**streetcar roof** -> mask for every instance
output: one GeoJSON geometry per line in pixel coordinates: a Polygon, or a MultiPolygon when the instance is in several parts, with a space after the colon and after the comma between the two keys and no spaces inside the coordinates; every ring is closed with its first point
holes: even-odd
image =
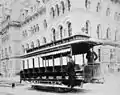
{"type": "Polygon", "coordinates": [[[80,53],[85,53],[88,49],[94,47],[92,46],[102,45],[102,42],[98,40],[90,38],[87,39],[77,39],[64,43],[49,47],[48,47],[38,50],[28,53],[27,54],[22,56],[24,58],[35,56],[36,55],[45,56],[49,55],[48,56],[56,54],[58,54],[66,52],[68,53],[70,49],[67,48],[71,48],[71,46],[74,47],[72,46],[79,45],[83,47],[83,48],[87,47],[86,50],[83,50],[85,51],[80,53]]]}

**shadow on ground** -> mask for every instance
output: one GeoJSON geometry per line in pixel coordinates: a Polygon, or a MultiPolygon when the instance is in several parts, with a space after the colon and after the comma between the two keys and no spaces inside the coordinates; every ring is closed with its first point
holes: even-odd
{"type": "Polygon", "coordinates": [[[37,87],[33,87],[35,88],[30,87],[26,89],[29,90],[34,90],[46,92],[50,92],[61,93],[70,93],[68,92],[73,93],[87,93],[91,91],[92,90],[82,89],[74,88],[72,89],[68,88],[54,87],[48,87],[41,86],[37,87]]]}

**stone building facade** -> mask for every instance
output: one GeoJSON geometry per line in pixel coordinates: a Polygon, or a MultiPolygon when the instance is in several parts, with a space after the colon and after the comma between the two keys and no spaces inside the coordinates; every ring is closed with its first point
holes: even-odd
{"type": "MultiPolygon", "coordinates": [[[[82,35],[86,35],[96,39],[101,40],[106,42],[110,42],[112,43],[110,44],[94,48],[94,51],[96,51],[99,57],[97,61],[99,62],[99,61],[105,65],[104,67],[108,68],[108,67],[112,68],[118,64],[120,63],[120,57],[119,55],[120,51],[119,46],[115,46],[113,43],[118,43],[119,45],[120,39],[120,32],[119,24],[120,26],[119,4],[111,1],[109,0],[60,0],[45,0],[38,2],[35,3],[37,4],[27,10],[26,9],[21,13],[24,18],[26,19],[22,27],[21,34],[22,32],[23,38],[21,44],[22,49],[20,50],[23,50],[23,55],[26,54],[25,50],[32,48],[39,47],[39,45],[41,45],[62,39],[69,37],[69,36],[78,34],[82,35]],[[34,15],[30,16],[31,12],[32,11],[34,15]],[[40,6],[40,10],[38,6],[38,4],[40,6]]],[[[86,59],[81,56],[76,56],[78,63],[84,59],[86,63],[86,59]]],[[[36,59],[36,61],[37,56],[32,57],[36,59]]],[[[26,64],[27,66],[27,62],[26,60],[26,64]]]]}
{"type": "MultiPolygon", "coordinates": [[[[86,35],[91,37],[92,38],[106,42],[108,43],[103,46],[99,46],[93,49],[95,50],[99,57],[97,61],[97,62],[101,62],[108,70],[108,67],[112,68],[119,64],[120,64],[120,54],[119,56],[120,50],[119,45],[116,46],[114,43],[120,44],[120,9],[120,4],[114,2],[110,0],[37,0],[34,4],[27,7],[21,9],[19,19],[20,24],[19,22],[20,27],[12,26],[10,26],[10,27],[6,33],[1,36],[1,40],[2,42],[2,37],[8,33],[10,38],[8,38],[7,42],[1,43],[1,55],[2,57],[8,49],[9,51],[11,46],[14,58],[10,60],[14,60],[13,64],[18,67],[18,72],[22,66],[23,59],[14,59],[16,55],[17,56],[22,56],[27,54],[26,50],[27,50],[41,46],[51,42],[66,38],[73,35],[86,35]],[[12,44],[8,44],[9,42],[10,40],[12,44]]],[[[27,68],[27,63],[32,63],[31,59],[35,60],[36,67],[38,63],[38,62],[37,58],[40,56],[37,56],[39,55],[31,57],[26,60],[23,61],[26,63],[25,68],[27,68]]],[[[86,58],[82,56],[76,56],[77,62],[76,60],[77,63],[82,62],[83,59],[85,63],[86,62],[86,58]]],[[[11,67],[10,63],[11,62],[7,63],[6,58],[4,61],[1,56],[1,64],[9,64],[11,67]]]]}
{"type": "Polygon", "coordinates": [[[0,64],[1,72],[2,76],[7,77],[14,77],[12,76],[17,75],[18,72],[19,74],[20,66],[20,59],[18,59],[18,57],[20,54],[20,48],[19,50],[20,44],[19,46],[20,42],[20,39],[18,35],[21,33],[19,33],[20,29],[18,23],[19,25],[19,23],[15,21],[11,21],[7,20],[6,21],[2,23],[2,27],[3,27],[1,31],[1,64],[0,62],[1,66],[0,64]]]}

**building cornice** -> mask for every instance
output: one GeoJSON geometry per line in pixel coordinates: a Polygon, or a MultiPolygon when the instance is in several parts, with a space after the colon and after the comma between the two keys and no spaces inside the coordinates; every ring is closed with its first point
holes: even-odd
{"type": "Polygon", "coordinates": [[[13,27],[20,27],[21,26],[19,21],[9,21],[7,25],[3,28],[0,30],[0,34],[3,35],[5,30],[6,29],[12,26],[13,27]]]}
{"type": "Polygon", "coordinates": [[[27,17],[26,17],[24,21],[21,21],[20,25],[22,26],[26,24],[33,19],[34,19],[40,15],[41,15],[46,12],[46,7],[42,7],[32,15],[27,17]]]}

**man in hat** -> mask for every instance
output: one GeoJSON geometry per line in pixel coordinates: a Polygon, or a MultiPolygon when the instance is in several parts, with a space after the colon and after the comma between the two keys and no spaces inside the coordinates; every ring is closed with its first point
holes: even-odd
{"type": "Polygon", "coordinates": [[[68,55],[67,69],[67,73],[69,77],[68,81],[69,79],[69,85],[67,85],[72,87],[70,88],[74,87],[75,82],[74,84],[75,80],[75,71],[74,66],[75,68],[75,62],[73,60],[71,55],[68,55]]]}
{"type": "Polygon", "coordinates": [[[88,62],[88,64],[93,64],[94,62],[95,61],[96,61],[98,57],[96,53],[90,49],[87,51],[87,53],[86,58],[88,62]]]}

